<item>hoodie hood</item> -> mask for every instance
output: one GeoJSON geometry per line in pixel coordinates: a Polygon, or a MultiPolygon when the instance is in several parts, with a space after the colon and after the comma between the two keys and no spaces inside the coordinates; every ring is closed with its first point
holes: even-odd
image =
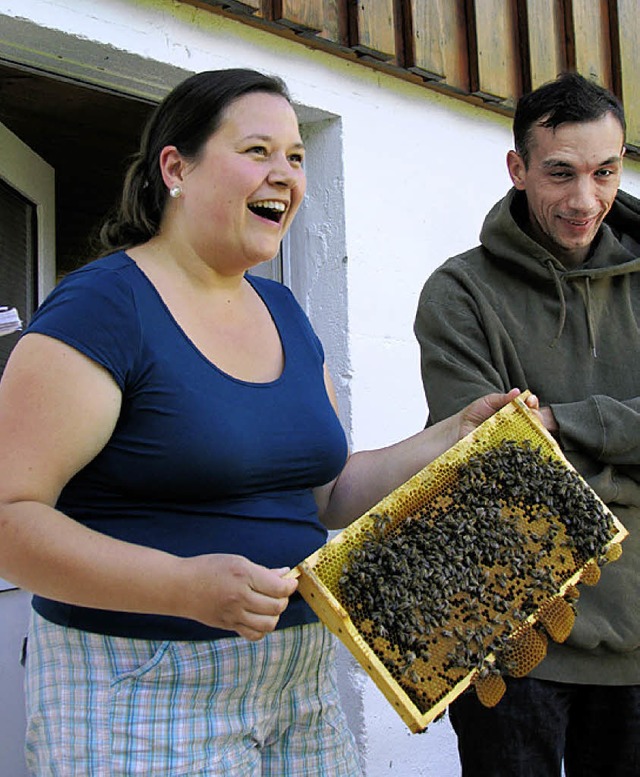
{"type": "Polygon", "coordinates": [[[526,223],[526,195],[513,187],[505,198],[496,204],[488,214],[481,229],[480,242],[494,262],[509,266],[511,271],[532,281],[552,284],[558,301],[558,324],[556,334],[550,345],[554,347],[563,332],[566,318],[565,284],[580,284],[586,310],[592,356],[597,356],[596,342],[597,338],[592,311],[594,298],[598,293],[597,280],[640,272],[640,201],[620,190],[595,239],[589,258],[579,267],[567,268],[555,257],[526,233],[521,225],[526,223]]]}

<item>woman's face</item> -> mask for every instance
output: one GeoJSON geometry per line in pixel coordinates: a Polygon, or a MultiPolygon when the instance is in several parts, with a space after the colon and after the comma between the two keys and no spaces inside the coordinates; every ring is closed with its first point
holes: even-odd
{"type": "Polygon", "coordinates": [[[229,106],[217,131],[209,138],[197,160],[190,163],[180,162],[182,195],[175,203],[180,233],[199,256],[223,273],[235,273],[272,258],[277,253],[279,245],[302,201],[307,186],[303,166],[304,150],[295,113],[286,98],[268,93],[254,92],[239,98],[229,106]]]}

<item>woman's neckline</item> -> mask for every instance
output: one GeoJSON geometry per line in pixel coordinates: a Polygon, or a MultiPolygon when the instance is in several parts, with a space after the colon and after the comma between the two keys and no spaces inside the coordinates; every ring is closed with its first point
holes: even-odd
{"type": "Polygon", "coordinates": [[[279,375],[271,381],[252,381],[233,375],[220,367],[202,352],[185,331],[179,323],[154,283],[136,261],[123,249],[121,253],[143,279],[145,284],[149,287],[173,326],[182,338],[196,355],[219,374],[230,381],[249,387],[266,388],[277,385],[283,380],[287,366],[287,354],[283,334],[273,311],[256,283],[256,279],[249,273],[245,273],[244,278],[261,300],[272,320],[278,335],[283,353],[283,368],[279,375]]]}

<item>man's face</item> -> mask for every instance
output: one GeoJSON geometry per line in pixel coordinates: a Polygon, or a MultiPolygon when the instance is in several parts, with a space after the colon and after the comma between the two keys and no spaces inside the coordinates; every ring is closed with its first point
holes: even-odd
{"type": "Polygon", "coordinates": [[[532,236],[568,267],[576,267],[584,261],[601,223],[612,206],[620,183],[624,140],[622,126],[610,112],[599,119],[582,123],[564,123],[553,129],[535,125],[529,143],[529,158],[526,167],[521,156],[512,150],[507,157],[509,172],[515,187],[526,193],[532,236]]]}

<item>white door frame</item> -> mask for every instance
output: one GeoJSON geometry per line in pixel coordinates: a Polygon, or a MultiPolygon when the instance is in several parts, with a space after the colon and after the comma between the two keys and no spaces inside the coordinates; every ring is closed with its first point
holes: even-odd
{"type": "Polygon", "coordinates": [[[17,136],[0,123],[0,177],[36,206],[37,224],[38,300],[40,304],[55,284],[55,180],[53,168],[30,148],[17,136]]]}

